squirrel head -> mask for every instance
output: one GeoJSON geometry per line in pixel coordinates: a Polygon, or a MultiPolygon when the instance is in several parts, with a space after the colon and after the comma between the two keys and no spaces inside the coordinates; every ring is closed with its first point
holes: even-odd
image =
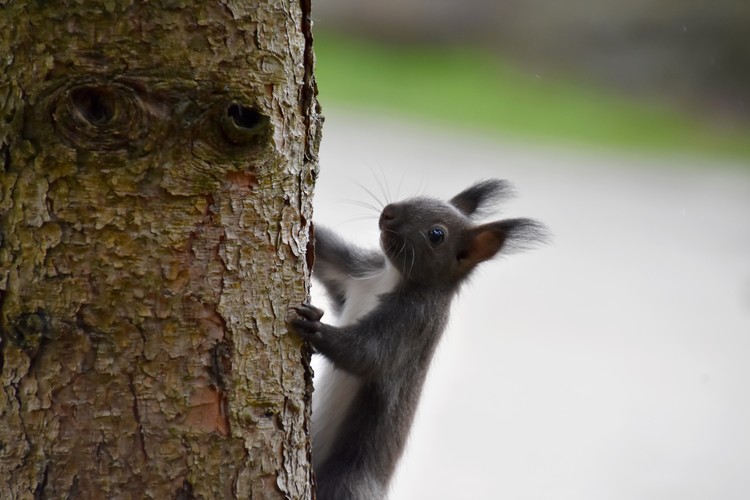
{"type": "Polygon", "coordinates": [[[388,259],[400,272],[406,283],[430,286],[455,286],[465,279],[477,265],[498,255],[529,248],[535,244],[546,240],[546,228],[540,223],[530,219],[507,219],[479,224],[475,223],[475,219],[487,212],[500,202],[512,196],[513,191],[510,184],[502,180],[492,179],[476,183],[447,201],[424,197],[412,198],[385,206],[380,214],[381,246],[388,259]]]}

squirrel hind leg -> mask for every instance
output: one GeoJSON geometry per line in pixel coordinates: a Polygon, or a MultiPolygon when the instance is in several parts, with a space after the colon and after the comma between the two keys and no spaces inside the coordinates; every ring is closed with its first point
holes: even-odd
{"type": "Polygon", "coordinates": [[[328,469],[328,473],[324,472],[317,478],[316,497],[317,500],[339,500],[343,499],[352,500],[381,500],[386,498],[387,489],[370,474],[365,471],[347,470],[346,469],[337,471],[328,469]]]}

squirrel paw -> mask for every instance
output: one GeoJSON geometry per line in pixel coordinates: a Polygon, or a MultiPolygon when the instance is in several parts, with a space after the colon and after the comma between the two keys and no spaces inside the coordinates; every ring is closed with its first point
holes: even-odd
{"type": "Polygon", "coordinates": [[[323,317],[324,311],[318,308],[307,302],[303,302],[301,306],[293,308],[299,315],[308,320],[318,322],[323,317]]]}
{"type": "Polygon", "coordinates": [[[290,320],[290,324],[299,336],[306,340],[313,340],[320,338],[323,325],[320,321],[324,313],[321,309],[315,307],[310,304],[305,302],[300,306],[291,308],[300,316],[290,320]]]}

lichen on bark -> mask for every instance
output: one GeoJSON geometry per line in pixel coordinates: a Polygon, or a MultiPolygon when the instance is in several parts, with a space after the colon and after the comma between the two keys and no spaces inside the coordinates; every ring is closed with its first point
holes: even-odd
{"type": "Polygon", "coordinates": [[[0,368],[0,498],[54,497],[306,498],[312,490],[308,439],[310,376],[303,346],[286,332],[287,306],[306,297],[308,265],[305,259],[321,121],[315,99],[308,4],[273,0],[246,2],[108,1],[63,2],[13,1],[0,6],[0,368]]]}

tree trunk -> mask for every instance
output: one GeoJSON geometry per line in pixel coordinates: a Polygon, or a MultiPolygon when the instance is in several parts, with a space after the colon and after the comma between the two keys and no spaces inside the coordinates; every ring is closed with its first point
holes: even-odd
{"type": "Polygon", "coordinates": [[[286,329],[287,309],[306,297],[309,265],[305,260],[319,139],[308,0],[134,1],[20,1],[0,2],[0,371],[0,498],[303,498],[311,496],[310,448],[307,436],[311,385],[307,351],[286,329]]]}

